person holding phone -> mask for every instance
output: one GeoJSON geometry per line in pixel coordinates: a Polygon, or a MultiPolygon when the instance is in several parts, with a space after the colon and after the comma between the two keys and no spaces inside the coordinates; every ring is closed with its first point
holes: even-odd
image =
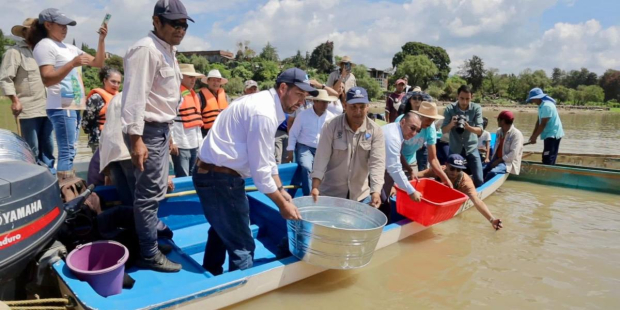
{"type": "Polygon", "coordinates": [[[46,112],[53,125],[58,149],[58,155],[57,176],[60,181],[74,176],[73,162],[77,152],[76,146],[79,133],[80,116],[77,110],[84,110],[86,106],[86,100],[81,71],[81,66],[103,67],[105,58],[105,40],[107,33],[107,25],[100,28],[98,47],[94,57],[86,53],[73,45],[63,42],[67,35],[69,25],[74,27],[77,23],[55,8],[44,9],[39,15],[39,17],[32,25],[29,34],[29,40],[34,46],[33,55],[39,67],[43,83],[47,88],[46,112]]]}
{"type": "Polygon", "coordinates": [[[339,92],[339,96],[343,102],[346,99],[344,95],[352,88],[357,86],[356,82],[356,78],[352,72],[353,65],[349,56],[343,56],[338,65],[339,69],[332,72],[329,76],[326,85],[334,89],[339,92]]]}

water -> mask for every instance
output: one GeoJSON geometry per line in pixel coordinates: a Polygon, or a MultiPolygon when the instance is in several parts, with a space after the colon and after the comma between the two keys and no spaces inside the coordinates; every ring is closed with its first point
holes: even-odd
{"type": "Polygon", "coordinates": [[[612,309],[620,307],[620,269],[616,266],[620,258],[620,203],[616,196],[575,190],[548,187],[527,183],[508,181],[498,192],[485,201],[495,215],[502,218],[505,228],[497,233],[474,208],[457,217],[376,252],[370,265],[361,269],[349,271],[328,271],[270,293],[231,307],[235,309],[328,309],[380,308],[397,309],[476,309],[493,307],[519,309],[612,309]]]}

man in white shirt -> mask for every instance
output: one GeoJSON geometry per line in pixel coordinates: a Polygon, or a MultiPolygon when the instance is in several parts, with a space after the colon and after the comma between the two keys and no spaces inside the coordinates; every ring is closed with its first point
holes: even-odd
{"type": "Polygon", "coordinates": [[[186,33],[188,27],[187,20],[193,21],[187,14],[186,10],[180,0],[159,0],[155,6],[153,17],[154,30],[129,49],[124,59],[125,76],[122,101],[122,122],[125,141],[130,151],[136,180],[134,203],[136,229],[140,243],[141,256],[136,262],[136,266],[163,272],[179,272],[182,266],[169,260],[157,249],[157,213],[160,201],[165,198],[169,165],[169,141],[171,124],[176,117],[180,99],[181,75],[176,57],[176,45],[180,44],[186,33]]]}
{"type": "Polygon", "coordinates": [[[198,148],[203,138],[201,129],[203,125],[201,113],[201,103],[199,98],[193,89],[195,85],[197,78],[205,76],[196,72],[192,64],[180,64],[180,70],[183,76],[181,83],[181,90],[182,102],[179,108],[171,133],[171,155],[175,173],[175,177],[184,177],[189,176],[195,165],[196,161],[198,148]]]}
{"type": "Polygon", "coordinates": [[[401,162],[401,150],[404,141],[411,139],[420,132],[422,124],[420,116],[411,111],[406,113],[400,121],[388,124],[381,127],[382,128],[386,147],[386,170],[387,174],[385,178],[384,190],[386,194],[390,193],[393,184],[396,183],[398,187],[406,191],[412,200],[419,202],[421,196],[410,183],[404,171],[401,162]]]}
{"type": "Polygon", "coordinates": [[[316,96],[318,92],[309,84],[307,75],[302,69],[290,68],[281,73],[276,80],[276,88],[241,97],[220,114],[200,147],[198,167],[193,173],[193,183],[202,205],[205,216],[210,225],[203,263],[203,268],[215,276],[224,272],[222,266],[228,252],[229,260],[229,271],[242,270],[252,267],[255,245],[249,225],[249,204],[245,191],[245,178],[251,177],[258,190],[268,196],[278,207],[283,218],[295,220],[300,219],[299,211],[292,202],[292,198],[284,189],[280,180],[274,154],[275,136],[277,128],[285,119],[285,115],[292,113],[299,108],[309,93],[316,96]]]}
{"type": "Polygon", "coordinates": [[[336,116],[327,110],[328,105],[337,98],[329,96],[326,90],[321,89],[316,97],[311,97],[314,105],[300,113],[289,132],[289,137],[287,149],[289,153],[288,157],[292,158],[294,150],[296,159],[300,167],[301,171],[302,193],[306,196],[310,194],[312,180],[311,182],[310,176],[319,139],[321,130],[326,121],[331,119],[336,116]]]}

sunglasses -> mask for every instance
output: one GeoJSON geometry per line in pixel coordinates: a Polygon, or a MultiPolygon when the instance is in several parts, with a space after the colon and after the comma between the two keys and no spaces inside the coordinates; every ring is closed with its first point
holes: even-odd
{"type": "Polygon", "coordinates": [[[174,28],[176,30],[187,30],[189,26],[187,22],[183,22],[178,20],[170,20],[159,16],[160,20],[162,23],[163,24],[167,24],[174,28]]]}
{"type": "Polygon", "coordinates": [[[414,96],[416,97],[411,97],[412,100],[421,101],[423,101],[424,98],[420,96],[414,96]]]}
{"type": "Polygon", "coordinates": [[[420,129],[418,127],[414,126],[410,126],[410,130],[416,133],[419,133],[420,129]]]}
{"type": "Polygon", "coordinates": [[[448,166],[449,171],[457,172],[461,171],[461,169],[450,166],[448,166]]]}

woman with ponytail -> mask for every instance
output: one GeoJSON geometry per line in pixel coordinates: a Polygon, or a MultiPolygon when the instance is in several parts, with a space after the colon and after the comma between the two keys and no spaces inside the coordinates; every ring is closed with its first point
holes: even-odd
{"type": "Polygon", "coordinates": [[[46,112],[53,125],[58,149],[57,177],[61,180],[74,176],[73,163],[76,153],[76,147],[79,130],[79,115],[78,110],[84,110],[86,101],[80,68],[85,65],[102,68],[105,60],[105,38],[107,34],[107,25],[99,28],[99,40],[97,52],[95,58],[72,45],[63,42],[67,35],[68,26],[75,26],[76,22],[63,14],[58,9],[50,8],[42,11],[31,32],[29,38],[35,46],[33,51],[34,57],[40,69],[42,80],[47,89],[46,112]]]}

